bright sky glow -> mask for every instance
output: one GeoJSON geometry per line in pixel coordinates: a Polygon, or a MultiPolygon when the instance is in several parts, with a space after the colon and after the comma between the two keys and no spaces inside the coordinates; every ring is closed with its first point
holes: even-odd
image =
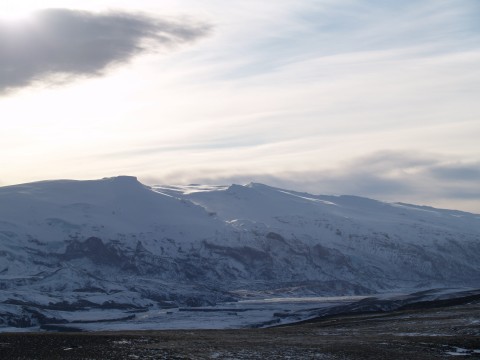
{"type": "Polygon", "coordinates": [[[368,0],[256,1],[226,2],[211,0],[156,1],[152,0],[125,1],[14,0],[0,2],[0,185],[56,178],[90,179],[122,174],[137,175],[144,183],[240,183],[254,181],[317,193],[348,193],[380,199],[462,209],[480,213],[480,46],[480,5],[477,0],[430,0],[384,1],[368,0]],[[81,27],[85,18],[99,27],[81,27]],[[21,25],[28,16],[39,24],[21,25]],[[76,54],[77,46],[85,46],[76,54]]]}

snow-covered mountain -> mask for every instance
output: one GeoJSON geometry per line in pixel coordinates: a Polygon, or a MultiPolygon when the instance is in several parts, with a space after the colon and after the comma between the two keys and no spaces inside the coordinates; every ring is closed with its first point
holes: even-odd
{"type": "Polygon", "coordinates": [[[151,307],[166,307],[179,304],[192,306],[211,304],[257,294],[304,295],[331,295],[366,294],[392,290],[454,286],[480,287],[480,215],[397,203],[391,204],[354,196],[320,196],[279,189],[260,184],[221,186],[144,186],[133,177],[121,176],[91,181],[47,181],[0,188],[0,323],[18,326],[59,320],[61,312],[95,308],[137,311],[151,307]]]}

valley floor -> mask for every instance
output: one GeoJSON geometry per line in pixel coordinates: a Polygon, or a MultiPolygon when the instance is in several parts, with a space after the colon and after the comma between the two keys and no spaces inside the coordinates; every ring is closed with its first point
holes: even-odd
{"type": "Polygon", "coordinates": [[[360,315],[341,316],[295,325],[267,329],[155,331],[98,333],[0,333],[0,359],[260,359],[264,360],[273,359],[420,359],[447,359],[462,356],[469,358],[480,358],[480,302],[476,301],[470,304],[439,308],[360,315]]]}

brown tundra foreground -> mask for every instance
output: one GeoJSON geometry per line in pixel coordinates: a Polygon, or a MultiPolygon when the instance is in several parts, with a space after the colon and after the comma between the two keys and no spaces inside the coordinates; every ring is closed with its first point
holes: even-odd
{"type": "Polygon", "coordinates": [[[0,359],[206,359],[412,359],[453,359],[458,356],[469,358],[480,358],[480,300],[464,305],[428,309],[399,311],[395,312],[334,317],[290,326],[265,329],[157,331],[98,333],[36,333],[0,334],[0,359]]]}

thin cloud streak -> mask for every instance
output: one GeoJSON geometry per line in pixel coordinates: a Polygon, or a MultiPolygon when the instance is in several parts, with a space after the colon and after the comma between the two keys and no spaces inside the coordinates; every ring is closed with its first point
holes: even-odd
{"type": "Polygon", "coordinates": [[[160,47],[169,48],[194,41],[208,34],[210,27],[205,24],[167,19],[159,19],[140,15],[117,12],[98,14],[85,11],[61,9],[48,9],[35,12],[27,23],[21,24],[0,23],[0,94],[13,89],[27,86],[37,81],[69,82],[79,77],[101,76],[110,66],[127,62],[140,53],[160,47]]]}

